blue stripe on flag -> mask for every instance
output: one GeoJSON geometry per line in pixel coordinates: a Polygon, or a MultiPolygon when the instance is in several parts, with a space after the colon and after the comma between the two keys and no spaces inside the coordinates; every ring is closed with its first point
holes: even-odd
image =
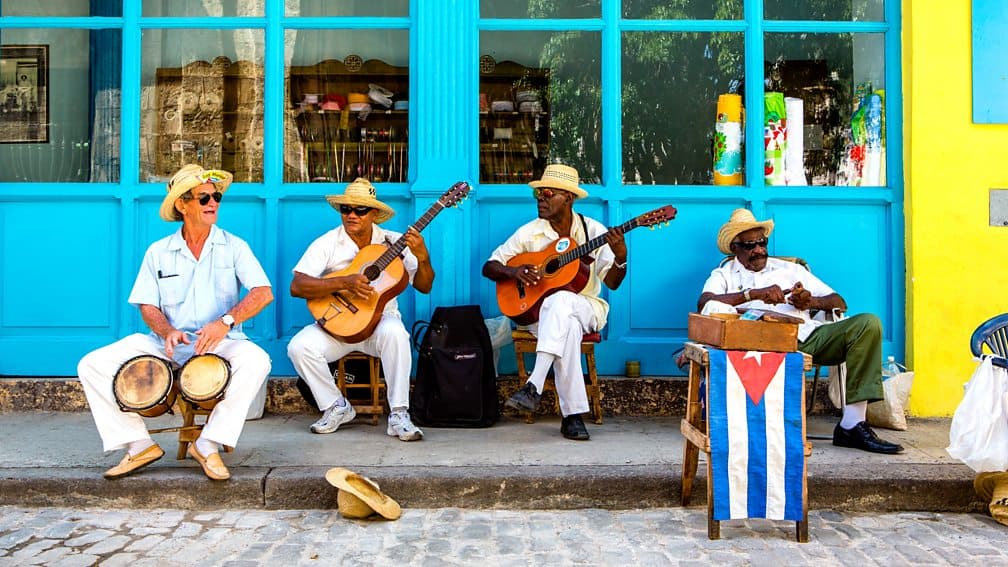
{"type": "Polygon", "coordinates": [[[711,463],[720,463],[722,466],[710,466],[712,477],[707,482],[713,482],[713,516],[715,520],[729,519],[731,515],[730,510],[730,499],[727,460],[728,456],[728,437],[727,406],[725,386],[725,377],[727,373],[727,355],[725,351],[716,349],[709,349],[709,379],[707,385],[707,395],[709,420],[707,426],[711,451],[709,458],[711,463]]]}
{"type": "Polygon", "coordinates": [[[805,463],[804,450],[804,441],[802,435],[802,404],[804,373],[804,362],[801,353],[788,353],[785,360],[785,381],[784,404],[785,436],[786,451],[785,456],[785,491],[787,496],[785,507],[785,519],[799,521],[803,520],[803,483],[805,463]]]}
{"type": "Polygon", "coordinates": [[[747,518],[765,518],[767,501],[767,465],[766,406],[762,399],[760,404],[754,404],[749,396],[745,396],[748,427],[748,473],[747,518]]]}

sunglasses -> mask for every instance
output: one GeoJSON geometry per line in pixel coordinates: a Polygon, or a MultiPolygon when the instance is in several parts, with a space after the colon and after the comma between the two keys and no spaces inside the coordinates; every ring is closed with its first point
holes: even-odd
{"type": "Polygon", "coordinates": [[[352,206],[344,204],[339,206],[339,210],[342,215],[348,215],[352,212],[356,214],[358,217],[362,217],[369,213],[372,209],[371,207],[363,206],[352,206]]]}
{"type": "Polygon", "coordinates": [[[532,192],[535,199],[538,200],[543,200],[550,199],[556,195],[560,194],[562,191],[550,188],[534,188],[532,192]]]}
{"type": "Polygon", "coordinates": [[[737,246],[742,249],[747,251],[751,251],[757,247],[761,247],[766,248],[768,244],[768,239],[764,238],[762,239],[747,241],[736,241],[731,243],[732,246],[737,246]]]}
{"type": "MultiPolygon", "coordinates": [[[[208,204],[211,198],[216,202],[219,203],[221,202],[223,195],[221,191],[215,191],[217,192],[203,194],[198,197],[198,201],[200,205],[204,206],[208,204]]],[[[182,200],[189,201],[195,198],[191,194],[187,193],[182,196],[182,200]]]]}

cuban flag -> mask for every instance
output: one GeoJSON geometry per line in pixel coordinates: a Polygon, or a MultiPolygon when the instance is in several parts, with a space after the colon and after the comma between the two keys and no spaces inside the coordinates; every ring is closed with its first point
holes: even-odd
{"type": "Polygon", "coordinates": [[[803,517],[803,498],[805,465],[803,419],[803,356],[799,353],[709,350],[710,372],[707,390],[709,409],[708,429],[713,487],[713,520],[760,518],[801,521],[803,517]]]}

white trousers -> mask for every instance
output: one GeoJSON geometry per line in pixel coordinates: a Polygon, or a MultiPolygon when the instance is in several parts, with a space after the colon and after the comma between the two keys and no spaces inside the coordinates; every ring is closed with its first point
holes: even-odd
{"type": "MultiPolygon", "coordinates": [[[[78,373],[105,451],[121,449],[133,442],[151,438],[140,414],[121,411],[115,400],[112,383],[115,375],[124,362],[136,356],[149,355],[167,358],[161,342],[149,334],[136,333],[85,355],[78,364],[78,373]]],[[[239,438],[250,406],[270,372],[271,362],[267,353],[249,340],[236,340],[224,338],[212,352],[228,360],[231,368],[231,377],[223,398],[213,409],[200,437],[220,444],[235,447],[239,438]]],[[[183,363],[193,355],[191,348],[180,344],[175,351],[176,362],[183,363]]]]}
{"type": "MultiPolygon", "coordinates": [[[[581,363],[580,345],[583,335],[595,329],[594,311],[589,301],[581,295],[566,291],[559,291],[544,299],[540,312],[538,323],[528,328],[537,338],[536,351],[556,356],[553,364],[554,378],[562,415],[565,416],[589,412],[589,406],[581,363]]],[[[542,391],[548,369],[533,369],[533,374],[542,377],[535,385],[538,392],[542,391]]]]}
{"type": "Polygon", "coordinates": [[[328,365],[355,350],[381,359],[386,385],[387,398],[390,408],[409,407],[410,372],[412,360],[408,334],[398,314],[383,314],[373,334],[363,341],[356,343],[345,343],[331,336],[316,324],[307,325],[293,337],[288,345],[288,355],[297,372],[310,388],[320,410],[326,410],[343,397],[337,386],[328,365]]]}

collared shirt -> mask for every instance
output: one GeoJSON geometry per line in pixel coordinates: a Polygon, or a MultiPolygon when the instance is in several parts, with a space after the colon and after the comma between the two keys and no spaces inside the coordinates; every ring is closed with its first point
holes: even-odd
{"type": "MultiPolygon", "coordinates": [[[[361,250],[346,232],[345,228],[341,225],[319,237],[309,246],[293,270],[317,278],[347,268],[361,250]]],[[[373,225],[370,244],[382,244],[389,246],[397,241],[403,234],[386,230],[377,225],[373,225]]],[[[412,284],[419,262],[408,247],[403,249],[402,262],[412,284]]],[[[393,313],[398,314],[398,305],[395,297],[386,303],[383,313],[389,314],[393,313]]]]}
{"type": "MultiPolygon", "coordinates": [[[[155,242],[148,248],[128,300],[133,305],[149,304],[159,308],[173,327],[184,332],[194,332],[210,322],[221,317],[238,303],[241,288],[270,287],[270,283],[261,265],[246,242],[214,225],[197,260],[183,238],[181,228],[173,234],[155,242]]],[[[240,323],[226,335],[232,339],[245,339],[240,323]]]]}
{"type": "MultiPolygon", "coordinates": [[[[489,259],[507,265],[508,261],[518,254],[530,252],[538,252],[545,249],[560,237],[547,220],[538,218],[518,228],[503,244],[494,250],[489,259]]],[[[607,243],[588,254],[594,258],[590,268],[590,279],[580,293],[591,302],[596,320],[596,330],[600,330],[605,326],[609,309],[608,303],[601,298],[602,282],[616,258],[607,243]]],[[[604,225],[593,219],[584,217],[588,235],[582,227],[581,216],[575,212],[571,230],[571,237],[577,245],[584,244],[588,240],[605,234],[607,230],[604,225]]]]}
{"type": "MultiPolygon", "coordinates": [[[[745,290],[762,288],[777,284],[782,290],[790,289],[797,281],[815,297],[821,297],[835,293],[835,291],[799,264],[775,258],[768,258],[766,266],[760,272],[753,272],[740,263],[736,257],[731,262],[712,271],[703,288],[702,293],[708,292],[718,295],[741,292],[745,290]]],[[[799,326],[798,339],[803,342],[813,330],[824,323],[811,318],[809,310],[800,310],[787,303],[772,305],[759,300],[753,300],[736,306],[745,309],[764,309],[802,318],[806,322],[799,326]]]]}

